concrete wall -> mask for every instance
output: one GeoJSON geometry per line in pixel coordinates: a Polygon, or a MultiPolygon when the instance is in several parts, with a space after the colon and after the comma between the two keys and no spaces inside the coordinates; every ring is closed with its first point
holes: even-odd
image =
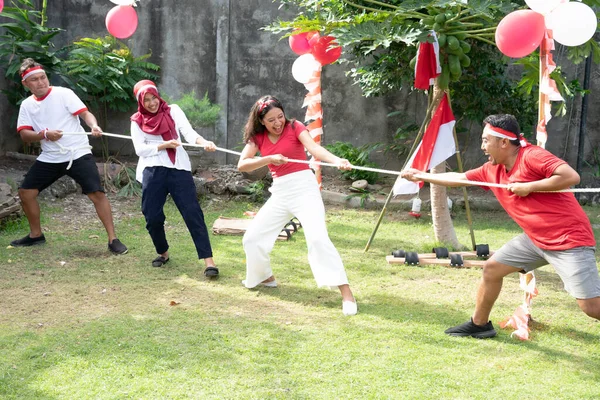
{"type": "MultiPolygon", "coordinates": [[[[278,18],[289,18],[291,13],[280,10],[277,3],[267,0],[143,0],[137,8],[139,23],[135,34],[125,41],[137,56],[152,51],[151,61],[161,66],[160,90],[174,98],[193,89],[199,94],[208,93],[210,99],[223,107],[222,118],[214,129],[201,132],[221,146],[240,151],[243,127],[249,110],[256,99],[265,94],[273,94],[282,100],[288,116],[303,120],[305,110],[301,108],[306,89],[292,78],[291,67],[297,56],[290,50],[287,41],[260,29],[278,18]]],[[[397,105],[405,106],[402,96],[367,99],[362,97],[359,88],[353,85],[340,66],[325,66],[323,73],[323,101],[325,128],[324,144],[339,140],[350,141],[358,145],[373,142],[387,142],[396,128],[388,126],[387,114],[397,105]]],[[[56,44],[61,46],[83,37],[95,37],[107,34],[104,21],[106,13],[113,7],[113,3],[90,0],[54,0],[49,2],[48,25],[61,27],[67,30],[56,38],[56,44]]],[[[104,130],[116,133],[129,132],[128,116],[112,114],[104,130]]],[[[220,163],[237,161],[237,156],[217,152],[210,156],[220,163]]],[[[111,149],[122,154],[131,153],[131,146],[111,142],[111,149]]],[[[384,161],[380,155],[375,155],[376,160],[384,161]]]]}
{"type": "MultiPolygon", "coordinates": [[[[215,128],[200,132],[220,146],[236,150],[241,149],[242,129],[251,106],[258,97],[267,94],[275,95],[283,101],[288,116],[303,120],[305,111],[301,106],[306,90],[292,78],[291,67],[297,56],[290,50],[287,41],[260,29],[278,18],[290,18],[292,11],[279,10],[279,3],[268,0],[141,0],[137,8],[139,23],[136,33],[125,41],[137,56],[152,51],[151,61],[161,66],[159,89],[174,98],[193,89],[201,95],[207,92],[210,99],[223,107],[222,117],[215,128]]],[[[349,141],[357,146],[375,142],[389,143],[395,133],[397,120],[387,118],[387,114],[398,109],[410,114],[418,124],[424,116],[426,100],[422,93],[401,92],[393,96],[374,98],[364,98],[340,65],[324,66],[322,87],[325,129],[324,144],[340,141],[349,141]]],[[[110,1],[84,0],[52,0],[48,6],[48,25],[66,29],[54,40],[58,46],[66,45],[82,37],[106,36],[105,16],[114,5],[110,1]]],[[[550,136],[549,149],[575,165],[579,119],[579,102],[576,103],[567,118],[555,119],[549,125],[550,136]]],[[[599,80],[594,78],[588,118],[588,130],[592,145],[597,146],[600,118],[595,112],[600,101],[599,80]]],[[[470,167],[483,162],[479,148],[480,127],[475,126],[471,135],[462,139],[461,149],[466,150],[465,164],[470,167]]],[[[5,100],[0,98],[0,122],[4,133],[0,140],[0,152],[21,147],[17,137],[7,129],[5,100]]],[[[128,113],[111,115],[104,131],[118,133],[129,132],[128,113]]],[[[373,158],[382,168],[398,168],[402,161],[376,153],[373,158]]],[[[122,155],[132,153],[132,145],[112,139],[110,148],[122,155]]],[[[238,157],[219,152],[206,156],[220,163],[235,163],[238,157]]],[[[569,64],[559,49],[556,56],[558,65],[569,64]]],[[[582,79],[583,67],[573,67],[570,73],[582,79]]]]}

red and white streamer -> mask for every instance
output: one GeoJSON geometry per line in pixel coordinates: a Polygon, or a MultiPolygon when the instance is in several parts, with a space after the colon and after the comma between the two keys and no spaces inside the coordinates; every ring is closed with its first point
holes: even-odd
{"type": "Polygon", "coordinates": [[[550,74],[556,69],[556,65],[553,59],[552,52],[555,48],[551,30],[547,29],[543,40],[540,45],[540,90],[539,119],[536,132],[536,140],[541,147],[545,147],[548,138],[547,133],[547,125],[552,117],[551,106],[550,101],[564,101],[556,86],[556,82],[550,78],[550,74]]]}
{"type": "MultiPolygon", "coordinates": [[[[321,88],[321,76],[322,66],[319,64],[317,68],[315,68],[311,77],[308,82],[303,84],[308,92],[304,99],[302,107],[306,107],[307,109],[305,117],[305,121],[308,122],[307,129],[309,133],[315,142],[320,145],[323,132],[322,126],[323,128],[322,120],[323,118],[321,88]]],[[[311,158],[310,167],[315,171],[315,175],[320,189],[322,188],[322,181],[321,164],[313,155],[311,158]]]]}

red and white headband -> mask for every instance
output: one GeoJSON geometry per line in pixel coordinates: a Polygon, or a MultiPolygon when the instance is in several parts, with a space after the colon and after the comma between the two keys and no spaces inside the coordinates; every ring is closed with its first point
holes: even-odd
{"type": "Polygon", "coordinates": [[[259,102],[258,113],[259,114],[270,104],[274,102],[274,100],[272,99],[269,99],[259,102]]]}
{"type": "Polygon", "coordinates": [[[35,66],[25,70],[21,75],[22,79],[22,81],[24,81],[29,77],[35,74],[41,73],[45,73],[45,72],[41,66],[35,66]]]}
{"type": "Polygon", "coordinates": [[[514,133],[498,127],[493,126],[489,123],[485,126],[484,130],[489,134],[496,137],[503,138],[511,140],[519,140],[522,147],[527,147],[528,143],[521,132],[519,135],[514,133]]]}
{"type": "Polygon", "coordinates": [[[158,92],[156,85],[152,84],[146,84],[142,86],[136,91],[136,99],[139,100],[140,95],[146,91],[150,89],[153,89],[158,92]]]}

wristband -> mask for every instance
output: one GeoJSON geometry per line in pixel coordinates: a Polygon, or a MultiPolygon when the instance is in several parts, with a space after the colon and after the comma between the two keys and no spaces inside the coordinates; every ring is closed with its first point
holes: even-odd
{"type": "Polygon", "coordinates": [[[47,130],[47,128],[42,131],[41,132],[43,136],[43,139],[48,140],[47,135],[48,128],[47,130]]]}

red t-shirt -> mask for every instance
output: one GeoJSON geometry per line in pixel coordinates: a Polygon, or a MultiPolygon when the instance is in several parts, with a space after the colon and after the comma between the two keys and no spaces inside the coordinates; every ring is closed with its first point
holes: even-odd
{"type": "MultiPolygon", "coordinates": [[[[521,197],[503,188],[483,187],[493,192],[504,209],[523,230],[536,246],[545,250],[565,250],[582,246],[595,246],[595,240],[589,219],[574,197],[573,193],[542,193],[534,192],[525,197],[521,197]]],[[[539,146],[530,145],[520,149],[514,166],[508,174],[504,165],[493,165],[488,162],[481,167],[466,172],[467,180],[504,184],[519,182],[531,182],[550,177],[558,166],[567,163],[539,146]]]]}
{"type": "MultiPolygon", "coordinates": [[[[266,130],[255,136],[254,140],[262,156],[267,156],[277,154],[281,154],[286,157],[292,159],[306,160],[307,158],[303,144],[299,141],[299,136],[303,131],[307,130],[303,124],[297,121],[293,121],[293,128],[291,123],[286,123],[284,129],[276,143],[272,143],[269,138],[266,130]]],[[[268,163],[268,167],[271,172],[273,178],[280,177],[291,173],[309,169],[308,164],[290,162],[277,166],[268,163]]]]}

